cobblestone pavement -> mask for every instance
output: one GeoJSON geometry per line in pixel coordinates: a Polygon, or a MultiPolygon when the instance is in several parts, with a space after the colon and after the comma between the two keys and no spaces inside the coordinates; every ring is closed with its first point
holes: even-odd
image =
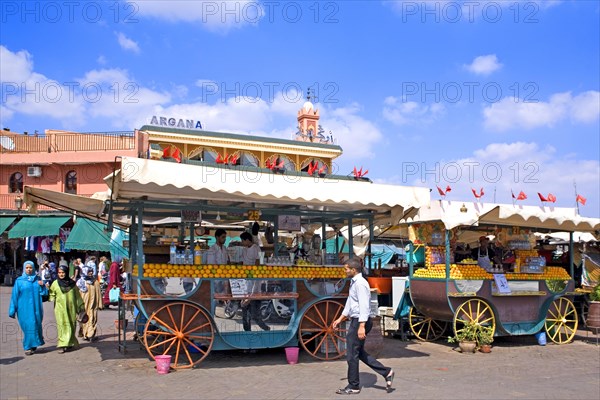
{"type": "MultiPolygon", "coordinates": [[[[100,340],[95,343],[83,342],[78,350],[64,354],[56,352],[56,331],[51,303],[44,303],[45,313],[44,327],[46,343],[34,356],[24,356],[18,324],[7,316],[11,287],[0,287],[1,322],[0,373],[0,399],[305,399],[328,399],[344,397],[334,394],[336,388],[345,386],[346,361],[318,362],[301,352],[298,365],[286,364],[284,349],[264,350],[252,355],[237,351],[212,352],[198,369],[176,371],[166,375],[158,375],[152,362],[134,341],[129,341],[127,356],[118,352],[114,320],[117,315],[116,309],[100,311],[100,340]]],[[[385,382],[365,366],[361,366],[362,393],[350,397],[363,399],[600,399],[600,348],[581,330],[574,343],[560,346],[556,345],[539,346],[533,336],[496,339],[491,354],[460,354],[443,340],[434,343],[404,342],[396,338],[386,338],[379,359],[396,370],[395,390],[388,394],[385,390],[385,382]]]]}

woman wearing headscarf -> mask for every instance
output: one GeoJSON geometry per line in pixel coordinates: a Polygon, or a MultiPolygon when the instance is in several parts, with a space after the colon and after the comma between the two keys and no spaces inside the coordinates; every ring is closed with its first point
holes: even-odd
{"type": "MultiPolygon", "coordinates": [[[[109,274],[109,278],[108,285],[105,292],[103,297],[103,301],[104,307],[109,308],[110,304],[111,305],[109,297],[109,293],[112,288],[117,288],[121,289],[120,274],[120,265],[116,262],[112,262],[110,267],[109,274]]],[[[116,305],[116,303],[112,303],[112,305],[116,305]]]]}
{"type": "Polygon", "coordinates": [[[49,284],[51,285],[57,278],[58,277],[57,272],[56,265],[54,262],[50,262],[48,266],[48,270],[50,275],[50,280],[49,284]]]}
{"type": "Polygon", "coordinates": [[[82,277],[77,281],[77,285],[80,290],[83,300],[86,313],[88,317],[88,322],[81,325],[81,331],[84,340],[89,341],[97,341],[97,336],[96,335],[98,310],[102,302],[99,282],[94,275],[93,267],[86,266],[82,268],[82,277]]]}
{"type": "Polygon", "coordinates": [[[68,267],[60,266],[58,270],[58,278],[50,287],[50,300],[54,302],[54,310],[56,319],[58,335],[58,341],[57,345],[60,353],[64,353],[69,349],[79,344],[76,338],[76,334],[77,314],[84,310],[84,304],[80,292],[76,286],[76,282],[71,279],[68,275],[69,271],[68,267]]]}
{"type": "Polygon", "coordinates": [[[17,278],[14,283],[9,310],[9,317],[13,318],[17,317],[19,325],[23,333],[23,345],[26,355],[32,355],[38,347],[44,344],[42,326],[43,315],[42,296],[48,294],[48,290],[39,276],[35,272],[33,261],[26,261],[24,264],[24,270],[23,275],[17,278]]]}

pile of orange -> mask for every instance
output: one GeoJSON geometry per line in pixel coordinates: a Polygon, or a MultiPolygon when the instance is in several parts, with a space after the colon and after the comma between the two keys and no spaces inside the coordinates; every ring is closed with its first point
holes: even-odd
{"type": "MultiPolygon", "coordinates": [[[[337,267],[313,266],[267,266],[263,265],[257,266],[233,265],[184,265],[162,264],[145,264],[143,270],[143,277],[148,278],[171,277],[216,278],[226,279],[233,278],[261,278],[314,279],[318,278],[331,279],[338,279],[346,277],[345,271],[342,266],[337,267]]],[[[137,263],[133,268],[133,276],[139,276],[139,269],[137,263]]]]}
{"type": "MultiPolygon", "coordinates": [[[[461,265],[451,264],[450,269],[450,279],[457,280],[475,280],[494,279],[492,274],[486,271],[478,265],[461,265]]],[[[508,280],[569,280],[570,276],[564,268],[558,267],[546,267],[545,272],[541,274],[509,273],[504,274],[508,280]]],[[[419,278],[440,279],[446,279],[446,271],[445,264],[435,264],[427,268],[423,268],[417,269],[412,276],[419,278]]]]}
{"type": "MultiPolygon", "coordinates": [[[[482,268],[477,265],[464,265],[450,264],[450,279],[461,280],[470,280],[493,279],[493,276],[482,268]]],[[[413,277],[437,279],[446,279],[446,268],[445,264],[434,264],[426,268],[422,268],[415,271],[413,277]]]]}

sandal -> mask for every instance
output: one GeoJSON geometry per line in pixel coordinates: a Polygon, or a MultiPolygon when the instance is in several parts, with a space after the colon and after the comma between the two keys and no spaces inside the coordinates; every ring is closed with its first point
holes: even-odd
{"type": "Polygon", "coordinates": [[[66,348],[63,347],[59,349],[59,354],[63,354],[66,353],[66,348]]]}
{"type": "Polygon", "coordinates": [[[336,394],[350,395],[351,394],[359,394],[361,390],[359,389],[353,389],[349,387],[345,387],[347,388],[341,388],[337,390],[336,389],[336,394]]]}
{"type": "Polygon", "coordinates": [[[386,379],[386,389],[389,393],[391,391],[394,378],[395,374],[393,370],[391,370],[387,376],[386,379]]]}
{"type": "Polygon", "coordinates": [[[30,349],[25,351],[25,355],[29,356],[34,354],[34,351],[30,349]]]}

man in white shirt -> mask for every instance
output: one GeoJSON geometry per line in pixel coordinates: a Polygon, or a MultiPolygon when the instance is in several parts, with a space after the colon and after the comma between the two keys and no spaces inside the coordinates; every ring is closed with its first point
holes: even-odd
{"type": "Polygon", "coordinates": [[[240,236],[241,241],[244,248],[243,253],[242,260],[244,265],[257,265],[259,258],[260,248],[257,244],[253,243],[252,236],[249,232],[243,232],[240,236]]]}
{"type": "Polygon", "coordinates": [[[362,275],[362,261],[356,257],[346,261],[345,268],[347,277],[351,279],[349,294],[345,307],[339,318],[334,321],[332,325],[333,329],[337,329],[340,323],[346,319],[350,320],[346,338],[348,371],[348,385],[336,391],[337,394],[360,394],[359,367],[359,360],[363,362],[376,372],[385,378],[387,391],[391,392],[394,375],[392,368],[386,367],[365,351],[364,347],[366,336],[372,328],[372,322],[370,316],[370,288],[368,282],[362,275]]]}
{"type": "Polygon", "coordinates": [[[226,241],[227,235],[226,230],[218,228],[215,232],[216,243],[209,248],[207,256],[207,263],[210,265],[222,265],[227,264],[229,259],[228,256],[227,249],[224,245],[226,241]]]}

